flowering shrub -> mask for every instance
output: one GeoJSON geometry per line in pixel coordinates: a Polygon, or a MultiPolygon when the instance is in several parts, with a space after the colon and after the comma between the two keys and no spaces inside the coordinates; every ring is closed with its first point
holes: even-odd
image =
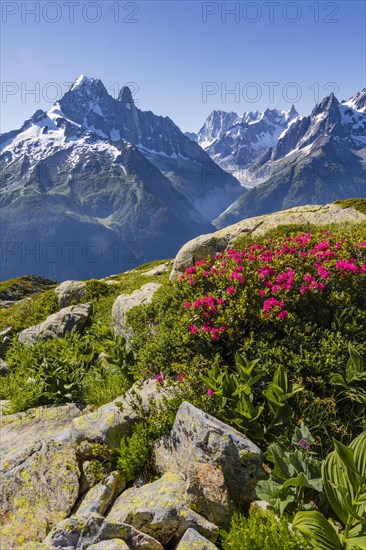
{"type": "MultiPolygon", "coordinates": [[[[317,228],[301,230],[294,228],[278,228],[268,235],[254,241],[247,236],[237,241],[233,248],[190,266],[179,280],[160,289],[148,306],[129,312],[128,318],[136,334],[132,343],[136,361],[132,368],[137,378],[149,375],[179,375],[181,384],[192,385],[206,397],[208,411],[230,423],[229,406],[221,408],[218,386],[208,385],[207,378],[214,365],[220,372],[236,375],[235,358],[237,352],[244,353],[248,361],[259,360],[258,373],[262,376],[253,388],[253,404],[260,408],[267,400],[264,393],[278,368],[284,366],[290,383],[304,385],[304,391],[292,398],[293,424],[302,419],[311,429],[322,456],[332,447],[331,436],[342,438],[347,443],[365,428],[366,422],[362,404],[353,398],[358,389],[341,390],[339,374],[344,378],[351,345],[362,357],[366,357],[366,228],[362,226],[327,232],[317,228]],[[182,371],[188,378],[181,379],[182,371]]],[[[272,422],[265,409],[259,419],[263,427],[272,422]]],[[[276,438],[289,439],[285,430],[277,430],[276,438]]]]}
{"type": "Polygon", "coordinates": [[[179,283],[185,288],[188,299],[184,304],[187,329],[194,338],[229,339],[239,330],[246,331],[259,328],[266,330],[271,323],[290,323],[294,317],[307,318],[317,310],[326,323],[330,312],[346,306],[350,299],[358,299],[360,307],[365,307],[366,289],[366,240],[340,239],[339,235],[324,232],[319,239],[319,234],[301,233],[295,236],[288,236],[278,240],[270,239],[261,244],[250,244],[242,249],[232,248],[204,261],[200,260],[186,270],[179,283]]]}

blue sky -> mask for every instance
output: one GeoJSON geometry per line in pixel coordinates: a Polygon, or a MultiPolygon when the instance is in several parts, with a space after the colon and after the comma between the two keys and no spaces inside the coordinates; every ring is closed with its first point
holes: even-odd
{"type": "Polygon", "coordinates": [[[126,82],[131,84],[138,108],[171,117],[184,131],[197,131],[212,109],[232,110],[241,113],[247,110],[262,110],[268,107],[290,108],[292,100],[300,114],[308,114],[317,100],[334,90],[339,99],[346,99],[365,86],[365,5],[363,1],[351,0],[333,2],[306,0],[294,2],[276,0],[270,1],[217,2],[185,1],[123,1],[115,0],[67,2],[62,0],[21,2],[1,0],[1,73],[2,87],[1,104],[2,132],[17,128],[38,109],[48,109],[56,97],[66,92],[69,83],[81,74],[101,78],[113,96],[126,82]]]}

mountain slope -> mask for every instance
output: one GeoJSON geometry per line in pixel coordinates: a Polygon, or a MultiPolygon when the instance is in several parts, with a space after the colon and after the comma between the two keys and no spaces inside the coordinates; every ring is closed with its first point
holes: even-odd
{"type": "Polygon", "coordinates": [[[198,145],[185,136],[171,120],[135,108],[129,88],[122,89],[117,101],[109,95],[101,81],[80,77],[58,103],[47,112],[37,111],[20,129],[1,135],[0,163],[2,174],[0,193],[0,222],[3,241],[6,245],[6,256],[1,268],[1,278],[32,273],[59,279],[102,276],[131,267],[131,262],[138,263],[173,255],[186,239],[211,230],[210,220],[217,215],[241,193],[241,186],[232,176],[222,171],[198,145]],[[71,249],[76,252],[72,258],[71,249]]]}
{"type": "Polygon", "coordinates": [[[365,169],[366,137],[366,117],[363,105],[366,90],[346,102],[339,103],[332,93],[314,108],[310,116],[295,120],[278,142],[249,167],[248,172],[253,180],[260,184],[241,196],[222,214],[213,223],[218,227],[223,227],[247,217],[271,212],[305,204],[330,202],[337,199],[366,196],[365,169]],[[359,110],[350,106],[361,106],[359,110]]]}

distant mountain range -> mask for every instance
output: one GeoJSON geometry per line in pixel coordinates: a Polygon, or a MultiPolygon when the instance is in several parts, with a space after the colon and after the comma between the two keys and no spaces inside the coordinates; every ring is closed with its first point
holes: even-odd
{"type": "MultiPolygon", "coordinates": [[[[225,211],[213,221],[216,227],[223,227],[245,218],[301,205],[315,203],[328,203],[338,199],[353,197],[366,197],[366,89],[346,101],[339,102],[332,93],[316,106],[308,117],[298,117],[293,108],[289,113],[268,111],[256,118],[259,123],[269,118],[279,122],[273,125],[272,139],[274,143],[250,162],[236,165],[235,173],[248,188],[253,187],[244,193],[225,211]],[[280,128],[286,124],[286,128],[280,133],[280,128]]],[[[206,151],[220,150],[220,144],[224,142],[222,157],[218,152],[212,156],[220,165],[226,165],[227,157],[225,148],[227,136],[233,129],[229,129],[216,143],[208,146],[206,151]]],[[[239,158],[241,145],[239,139],[237,150],[233,149],[233,158],[239,158]]],[[[258,144],[257,135],[253,143],[258,144]]],[[[259,136],[266,137],[262,131],[259,136]]]]}
{"type": "Polygon", "coordinates": [[[31,273],[56,279],[101,277],[149,260],[173,256],[183,243],[199,234],[209,232],[244,218],[307,203],[325,203],[336,199],[366,195],[365,175],[366,127],[366,89],[341,104],[332,94],[314,108],[310,116],[300,116],[294,107],[287,111],[270,110],[238,114],[213,111],[199,132],[183,134],[170,118],[139,110],[135,105],[129,88],[124,87],[116,100],[109,95],[101,80],[80,76],[66,94],[47,112],[39,110],[18,129],[1,135],[0,160],[1,175],[0,192],[0,223],[2,246],[1,279],[31,273]]]}

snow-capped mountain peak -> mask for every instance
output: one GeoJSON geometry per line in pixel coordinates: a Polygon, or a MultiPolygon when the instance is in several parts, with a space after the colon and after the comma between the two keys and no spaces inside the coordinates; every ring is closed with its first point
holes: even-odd
{"type": "Polygon", "coordinates": [[[210,114],[197,136],[198,143],[209,153],[211,157],[225,169],[233,172],[238,179],[242,179],[246,167],[262,155],[269,148],[274,146],[279,138],[299,116],[294,106],[287,111],[267,108],[264,112],[254,111],[245,112],[241,117],[237,114],[232,112],[214,111],[210,114]]]}
{"type": "Polygon", "coordinates": [[[350,107],[350,108],[361,112],[366,113],[366,88],[364,88],[364,89],[357,93],[346,101],[342,101],[342,105],[344,105],[350,107]]]}

